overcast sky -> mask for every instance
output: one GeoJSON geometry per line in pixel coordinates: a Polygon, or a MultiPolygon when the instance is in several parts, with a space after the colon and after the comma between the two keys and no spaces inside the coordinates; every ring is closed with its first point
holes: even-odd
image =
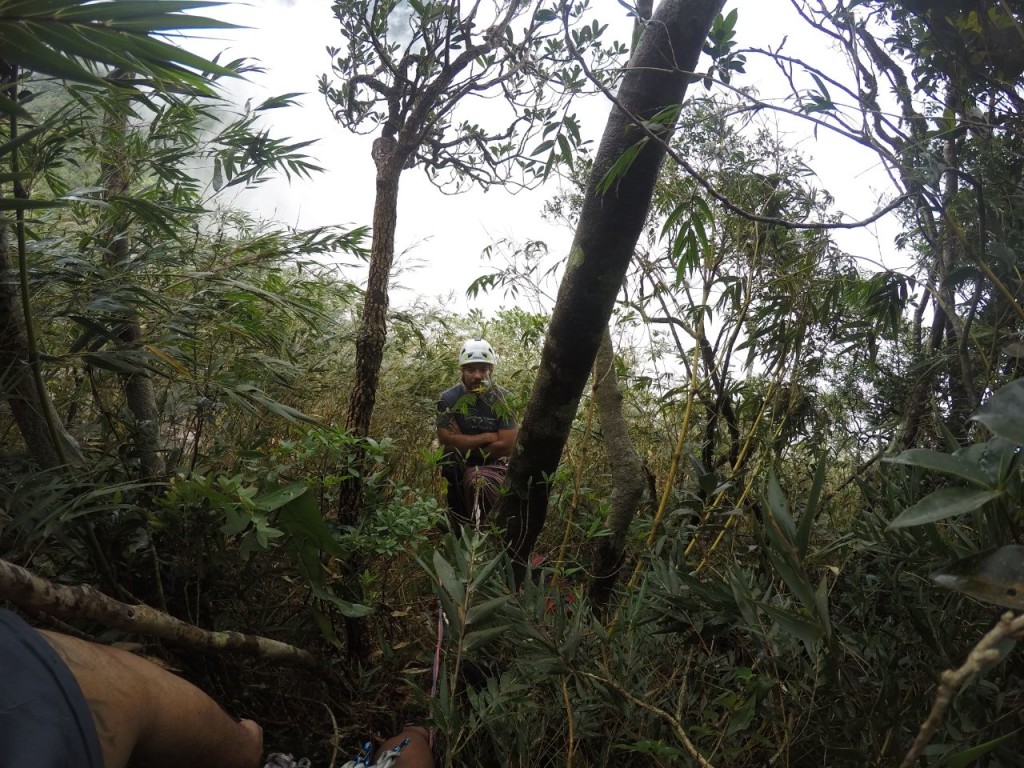
{"type": "MultiPolygon", "coordinates": [[[[211,14],[248,27],[188,46],[207,56],[223,51],[229,58],[246,57],[259,60],[267,74],[252,77],[252,82],[231,87],[240,103],[251,96],[255,101],[283,92],[305,92],[301,108],[272,112],[274,133],[298,139],[320,139],[309,151],[326,170],[309,181],[273,182],[239,196],[235,202],[270,219],[297,226],[369,224],[373,205],[374,169],[369,152],[372,136],[354,136],[334,121],[316,88],[317,78],[330,67],[326,47],[341,42],[328,0],[254,0],[251,5],[231,4],[211,14]]],[[[489,311],[501,302],[500,296],[470,302],[464,295],[468,283],[490,269],[480,256],[486,246],[502,238],[547,241],[554,255],[563,256],[573,233],[542,221],[541,206],[558,191],[557,181],[533,192],[511,195],[500,189],[446,197],[434,188],[418,168],[404,172],[400,188],[397,242],[398,262],[411,270],[400,275],[399,283],[409,289],[394,296],[396,305],[409,304],[417,294],[429,298],[453,295],[453,306],[461,310],[473,305],[489,311]]],[[[870,215],[887,186],[874,155],[846,143],[839,144],[796,125],[783,127],[819,174],[821,185],[837,197],[837,207],[857,219],[870,215]]],[[[787,37],[787,52],[818,60],[831,55],[826,44],[808,33],[787,0],[730,0],[725,9],[738,8],[737,37],[741,46],[776,47],[787,37]]],[[[869,260],[892,264],[897,261],[891,245],[895,224],[882,222],[881,231],[843,236],[841,246],[869,260]]],[[[597,144],[609,109],[601,97],[596,97],[582,114],[584,133],[597,144]]],[[[594,0],[592,7],[606,9],[611,36],[624,41],[630,26],[623,8],[614,0],[594,0]]],[[[770,77],[749,67],[742,84],[756,83],[765,96],[771,91],[770,77]]],[[[350,278],[361,281],[364,276],[351,271],[350,278]]]]}

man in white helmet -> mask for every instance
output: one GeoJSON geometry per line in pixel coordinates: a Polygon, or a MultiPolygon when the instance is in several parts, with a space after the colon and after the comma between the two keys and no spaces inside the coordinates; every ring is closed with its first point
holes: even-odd
{"type": "Polygon", "coordinates": [[[459,352],[461,382],[441,393],[438,400],[436,424],[438,439],[447,451],[441,474],[448,483],[447,497],[450,513],[457,525],[468,523],[482,525],[504,479],[506,463],[517,438],[517,424],[510,407],[510,392],[491,383],[497,356],[490,344],[481,338],[464,341],[459,352]]]}

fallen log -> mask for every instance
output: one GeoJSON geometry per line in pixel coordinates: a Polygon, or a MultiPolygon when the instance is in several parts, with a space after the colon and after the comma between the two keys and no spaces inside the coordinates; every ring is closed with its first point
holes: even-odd
{"type": "Polygon", "coordinates": [[[317,666],[317,658],[307,651],[279,641],[232,631],[207,631],[143,604],[131,605],[114,599],[90,586],[70,586],[58,585],[8,561],[0,560],[0,597],[28,610],[43,612],[62,619],[75,618],[92,620],[114,627],[174,642],[200,650],[226,651],[281,663],[310,667],[317,666]]]}

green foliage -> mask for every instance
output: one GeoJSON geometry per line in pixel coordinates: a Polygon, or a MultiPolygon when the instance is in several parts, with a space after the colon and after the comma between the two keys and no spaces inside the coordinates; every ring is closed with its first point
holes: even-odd
{"type": "Polygon", "coordinates": [[[971,513],[978,513],[977,523],[980,530],[988,530],[998,540],[1012,535],[1018,521],[1019,511],[1024,500],[1021,495],[1021,448],[1024,444],[1024,423],[1021,419],[1021,408],[1024,404],[1024,380],[1016,380],[995,393],[972,418],[985,426],[995,436],[988,440],[955,450],[950,454],[923,449],[910,449],[889,460],[894,462],[947,474],[971,483],[975,488],[946,487],[935,490],[901,513],[890,525],[895,528],[928,524],[971,513]]]}
{"type": "Polygon", "coordinates": [[[575,98],[594,89],[588,74],[610,84],[617,79],[616,65],[626,52],[622,44],[603,40],[606,25],[590,19],[589,3],[576,3],[555,9],[538,2],[500,4],[486,10],[475,4],[464,8],[436,3],[370,2],[366,0],[339,0],[332,5],[344,43],[329,49],[333,76],[322,75],[318,84],[336,119],[352,131],[369,132],[381,128],[383,138],[394,141],[409,165],[422,165],[432,182],[443,188],[464,189],[471,185],[520,184],[531,186],[543,182],[556,167],[572,168],[577,154],[586,149],[577,118],[570,110],[575,98]],[[467,94],[492,100],[485,116],[467,107],[467,94]]]}
{"type": "MultiPolygon", "coordinates": [[[[42,374],[62,422],[82,445],[88,462],[74,476],[31,466],[9,410],[1,413],[0,553],[57,580],[91,584],[214,629],[247,629],[313,649],[325,660],[314,681],[234,666],[223,681],[204,658],[195,679],[233,693],[289,752],[331,757],[332,716],[342,748],[428,711],[440,733],[444,765],[696,765],[698,752],[717,766],[896,764],[924,719],[940,668],[957,665],[992,622],[994,605],[1020,608],[1021,413],[1019,135],[1012,116],[1011,56],[981,47],[1014,30],[1012,10],[913,11],[910,4],[850,3],[845,11],[886,6],[896,26],[878,44],[911,57],[914,97],[938,95],[961,73],[962,103],[905,113],[896,175],[916,189],[915,212],[941,201],[937,231],[909,214],[901,242],[916,249],[922,268],[866,270],[810,224],[835,216],[804,161],[757,119],[739,128],[746,58],[735,11],[716,20],[708,41],[709,77],[738,87],[728,99],[716,92],[649,121],[653,130],[678,117],[691,174],[668,169],[615,320],[616,362],[626,417],[663,515],[641,514],[628,534],[619,590],[602,622],[584,599],[591,550],[603,538],[613,486],[587,395],[552,487],[549,523],[537,546],[546,558],[516,590],[509,562],[482,533],[441,537],[434,416],[436,394],[457,381],[456,349],[461,338],[486,336],[501,354],[496,379],[522,405],[530,392],[557,271],[542,243],[496,245],[513,253],[508,263],[471,282],[470,295],[502,288],[515,305],[490,316],[419,305],[391,312],[373,438],[357,439],[342,428],[359,290],[326,264],[364,259],[365,227],[288,231],[222,207],[221,193],[318,170],[306,140],[271,135],[266,120],[293,103],[292,93],[240,110],[211,94],[222,78],[257,72],[241,61],[215,65],[170,52],[150,35],[206,21],[180,12],[201,4],[100,3],[60,5],[83,35],[73,47],[41,4],[24,20],[0,3],[0,39],[9,62],[82,81],[65,85],[22,76],[20,102],[0,101],[22,130],[2,135],[0,154],[21,164],[0,178],[26,192],[0,204],[26,213],[25,268],[42,374]],[[134,419],[122,382],[135,375],[153,381],[166,476],[140,481],[134,419]],[[345,619],[370,617],[373,666],[362,669],[346,661],[345,619]],[[351,528],[337,524],[338,488],[356,473],[363,482],[365,511],[351,528]],[[446,616],[437,696],[427,701],[438,606],[446,616]],[[926,424],[906,443],[896,427],[923,400],[926,424]],[[116,193],[103,176],[115,140],[126,172],[116,193]],[[961,158],[959,191],[938,184],[951,149],[961,158]],[[940,291],[951,318],[928,334],[940,291]],[[127,244],[127,259],[111,258],[113,239],[127,244]],[[941,266],[933,249],[945,243],[950,264],[941,266]]],[[[416,46],[448,36],[456,56],[481,37],[442,3],[346,3],[335,4],[346,31],[369,22],[375,34],[348,37],[334,64],[347,77],[330,95],[344,120],[381,128],[386,104],[354,70],[403,59],[396,82],[431,83],[440,62],[416,57],[416,46]]],[[[922,765],[1015,764],[1022,663],[1015,652],[959,692],[922,765]]],[[[585,174],[581,129],[572,115],[535,104],[521,114],[538,128],[527,143],[506,138],[480,152],[492,128],[446,115],[435,125],[468,142],[461,172],[515,158],[540,180],[561,165],[585,174]]],[[[498,47],[540,62],[563,96],[590,87],[569,56],[555,7],[532,5],[523,30],[509,26],[498,47]]],[[[841,78],[807,69],[794,78],[793,110],[820,120],[841,120],[841,78]]],[[[573,20],[568,38],[577,48],[604,46],[601,22],[573,20]]],[[[549,209],[571,219],[575,190],[549,209]]],[[[498,49],[479,64],[497,66],[498,49]]]]}

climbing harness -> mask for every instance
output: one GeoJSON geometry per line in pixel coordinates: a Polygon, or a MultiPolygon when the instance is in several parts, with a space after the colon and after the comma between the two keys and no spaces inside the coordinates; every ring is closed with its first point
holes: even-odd
{"type": "Polygon", "coordinates": [[[341,768],[390,768],[398,759],[401,753],[410,742],[409,738],[405,738],[399,744],[380,755],[376,762],[369,762],[372,760],[373,752],[371,745],[366,743],[363,749],[355,759],[344,764],[341,768]]]}
{"type": "MultiPolygon", "coordinates": [[[[363,748],[355,758],[343,764],[340,768],[391,768],[398,759],[405,747],[411,742],[406,737],[399,744],[379,755],[376,762],[371,762],[373,758],[373,749],[370,742],[366,742],[363,748]]],[[[269,754],[263,768],[311,768],[311,764],[308,758],[297,760],[290,755],[277,753],[269,754]]]]}

